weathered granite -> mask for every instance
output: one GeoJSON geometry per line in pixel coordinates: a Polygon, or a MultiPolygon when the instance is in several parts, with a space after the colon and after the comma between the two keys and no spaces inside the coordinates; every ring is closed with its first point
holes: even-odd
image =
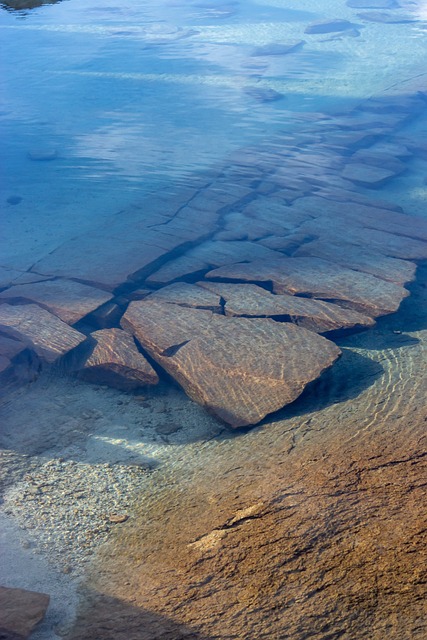
{"type": "Polygon", "coordinates": [[[149,299],[172,304],[178,304],[183,306],[210,310],[219,313],[221,312],[221,298],[219,294],[209,290],[193,284],[183,283],[174,283],[158,290],[150,294],[149,299]]]}
{"type": "Polygon", "coordinates": [[[288,258],[284,257],[280,260],[270,261],[257,261],[221,267],[206,274],[207,278],[237,281],[260,282],[272,283],[274,292],[295,294],[332,301],[351,308],[373,317],[384,315],[395,312],[403,299],[409,295],[408,291],[399,285],[379,279],[369,274],[352,270],[319,258],[306,257],[288,258]]]}
{"type": "Polygon", "coordinates": [[[44,618],[50,599],[49,595],[41,593],[19,589],[0,586],[0,637],[5,640],[26,640],[30,635],[38,623],[44,618]]]}
{"type": "Polygon", "coordinates": [[[190,397],[233,427],[238,427],[257,423],[266,415],[293,401],[310,381],[315,379],[338,358],[340,351],[334,344],[312,332],[288,323],[277,323],[269,319],[227,318],[201,309],[191,309],[147,300],[131,303],[122,320],[122,326],[132,332],[149,354],[176,379],[190,397]]]}
{"type": "Polygon", "coordinates": [[[86,340],[86,336],[77,331],[46,310],[34,304],[14,306],[5,303],[0,305],[0,331],[23,342],[32,348],[41,358],[50,363],[54,362],[59,358],[86,340]]]}
{"type": "Polygon", "coordinates": [[[225,301],[224,312],[228,316],[265,317],[280,317],[311,330],[321,333],[346,329],[358,329],[366,327],[372,327],[375,323],[371,317],[359,313],[324,301],[305,298],[284,294],[273,294],[259,286],[250,284],[231,284],[216,282],[200,282],[199,285],[221,296],[225,301]]]}
{"type": "Polygon", "coordinates": [[[104,384],[124,390],[130,390],[146,385],[155,385],[159,382],[157,374],[143,355],[139,352],[131,335],[125,331],[117,328],[96,331],[90,334],[90,338],[93,342],[93,347],[90,353],[79,370],[78,375],[86,380],[100,384],[104,384]]]}
{"type": "Polygon", "coordinates": [[[4,291],[0,292],[0,299],[14,302],[31,301],[55,315],[68,324],[74,324],[112,298],[110,293],[74,281],[63,279],[57,279],[40,282],[13,286],[4,291]]]}

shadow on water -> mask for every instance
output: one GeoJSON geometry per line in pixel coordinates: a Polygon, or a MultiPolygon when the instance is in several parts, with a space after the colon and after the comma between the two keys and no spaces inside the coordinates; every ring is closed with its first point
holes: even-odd
{"type": "Polygon", "coordinates": [[[74,629],[64,637],[64,640],[92,640],[96,639],[103,640],[211,640],[208,636],[199,633],[162,615],[129,604],[90,589],[85,589],[82,600],[86,605],[80,615],[74,629]],[[88,614],[85,613],[86,606],[88,614]]]}

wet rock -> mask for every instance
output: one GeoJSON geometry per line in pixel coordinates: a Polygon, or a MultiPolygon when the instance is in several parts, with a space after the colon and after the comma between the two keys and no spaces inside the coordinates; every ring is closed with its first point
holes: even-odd
{"type": "Polygon", "coordinates": [[[264,102],[266,103],[276,101],[284,98],[284,94],[267,87],[248,86],[244,88],[244,93],[259,102],[264,102]]]}
{"type": "Polygon", "coordinates": [[[27,345],[22,342],[18,340],[13,339],[0,334],[0,355],[9,359],[12,359],[26,349],[27,345]]]}
{"type": "Polygon", "coordinates": [[[337,20],[332,20],[313,23],[307,26],[304,33],[311,34],[322,34],[334,32],[339,32],[349,30],[353,30],[356,25],[348,21],[344,20],[336,19],[337,20]]]}
{"type": "Polygon", "coordinates": [[[148,300],[131,303],[122,320],[123,327],[132,332],[150,355],[176,379],[190,397],[233,427],[255,424],[268,414],[293,401],[310,381],[315,379],[338,358],[340,351],[334,344],[312,332],[291,324],[281,324],[268,319],[229,318],[199,309],[191,309],[148,300]]]}
{"type": "Polygon", "coordinates": [[[86,322],[100,329],[111,327],[117,325],[123,312],[121,307],[117,304],[115,302],[109,301],[98,308],[85,319],[86,322]]]}
{"type": "Polygon", "coordinates": [[[262,46],[255,48],[250,55],[256,57],[261,56],[270,56],[285,55],[300,49],[305,43],[304,39],[296,42],[288,44],[273,43],[262,46]]]}
{"type": "Polygon", "coordinates": [[[273,261],[257,261],[250,263],[244,263],[221,267],[208,273],[205,277],[210,278],[236,281],[261,282],[272,283],[274,293],[288,293],[294,295],[301,295],[333,302],[349,307],[373,317],[384,315],[395,312],[403,299],[409,295],[408,291],[402,287],[393,283],[384,281],[369,274],[352,270],[318,258],[285,258],[273,261]]]}
{"type": "Polygon", "coordinates": [[[416,265],[412,262],[382,255],[377,252],[371,251],[367,248],[340,241],[334,236],[332,239],[324,238],[303,244],[294,254],[295,257],[302,256],[312,256],[325,259],[345,267],[370,274],[384,280],[392,282],[396,284],[403,285],[415,279],[416,265]]]}
{"type": "Polygon", "coordinates": [[[231,284],[215,282],[199,282],[200,286],[204,287],[220,295],[225,301],[224,312],[228,316],[265,317],[279,317],[313,331],[321,333],[346,329],[359,329],[365,327],[371,327],[375,324],[372,318],[352,310],[342,308],[336,305],[323,301],[283,294],[279,295],[273,294],[258,286],[250,284],[231,284]]]}
{"type": "Polygon", "coordinates": [[[44,618],[50,599],[48,595],[41,593],[14,588],[0,587],[0,631],[1,637],[5,640],[26,640],[30,635],[38,623],[44,618]]]}
{"type": "Polygon", "coordinates": [[[80,344],[86,339],[84,335],[69,326],[51,313],[34,304],[14,306],[5,303],[0,305],[0,331],[13,338],[20,340],[29,346],[44,360],[50,363],[54,362],[59,358],[80,344]]]}
{"type": "Polygon", "coordinates": [[[193,308],[207,309],[217,313],[221,312],[220,295],[196,285],[185,283],[175,283],[162,288],[149,296],[150,300],[161,301],[193,308]]]}
{"type": "Polygon", "coordinates": [[[112,298],[110,293],[73,281],[61,279],[33,283],[14,286],[0,293],[0,299],[17,302],[26,301],[31,301],[46,309],[68,324],[72,325],[112,298]]]}
{"type": "Polygon", "coordinates": [[[373,188],[378,188],[399,174],[394,171],[381,167],[357,162],[353,162],[346,165],[342,173],[342,177],[351,181],[358,185],[373,188]]]}
{"type": "Polygon", "coordinates": [[[95,383],[103,384],[125,390],[134,389],[144,385],[154,385],[158,383],[158,377],[155,371],[144,357],[138,350],[131,335],[121,329],[114,328],[101,330],[91,333],[90,337],[94,342],[93,348],[79,372],[79,377],[95,383]]]}

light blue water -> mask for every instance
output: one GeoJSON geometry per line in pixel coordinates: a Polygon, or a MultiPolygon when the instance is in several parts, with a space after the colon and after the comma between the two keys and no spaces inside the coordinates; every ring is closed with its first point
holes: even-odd
{"type": "MultiPolygon", "coordinates": [[[[5,220],[6,255],[38,257],[74,233],[163,184],[185,184],[192,174],[224,160],[231,150],[262,140],[278,131],[292,132],[326,112],[346,110],[363,99],[422,71],[427,47],[423,19],[407,24],[379,24],[362,20],[341,0],[327,0],[317,3],[276,0],[252,2],[92,2],[73,0],[24,11],[1,10],[1,137],[3,146],[0,202],[5,220]],[[308,35],[303,32],[309,23],[332,18],[347,19],[360,25],[357,34],[308,35]],[[287,55],[253,56],[254,48],[273,43],[290,43],[305,39],[305,46],[287,55]],[[36,162],[27,156],[32,151],[58,154],[52,162],[36,162]],[[282,95],[278,100],[263,102],[258,93],[273,90],[282,95]],[[11,206],[5,201],[12,195],[23,198],[19,205],[11,206]]],[[[422,6],[411,17],[422,18],[422,6]]],[[[406,8],[396,12],[408,16],[406,8]]]]}

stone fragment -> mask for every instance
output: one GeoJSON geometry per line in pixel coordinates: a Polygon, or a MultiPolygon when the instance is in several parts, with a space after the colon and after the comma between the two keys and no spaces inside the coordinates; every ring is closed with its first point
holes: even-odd
{"type": "Polygon", "coordinates": [[[346,309],[324,301],[283,294],[273,294],[257,285],[247,284],[232,284],[213,282],[199,282],[200,286],[204,287],[220,295],[225,301],[224,311],[227,316],[266,317],[279,317],[295,324],[320,333],[350,329],[359,329],[365,327],[372,327],[375,323],[373,319],[354,310],[346,309]]]}
{"type": "Polygon", "coordinates": [[[335,19],[337,20],[331,20],[313,23],[307,26],[304,33],[311,34],[322,34],[334,32],[339,32],[347,30],[353,30],[356,25],[346,20],[335,19]]]}
{"type": "Polygon", "coordinates": [[[39,306],[34,304],[14,306],[5,303],[0,305],[0,331],[27,344],[45,361],[52,363],[85,340],[86,336],[72,328],[55,316],[39,306]]]}
{"type": "Polygon", "coordinates": [[[309,257],[288,258],[284,257],[280,260],[270,261],[255,261],[251,263],[242,263],[229,266],[221,267],[208,273],[205,277],[210,278],[235,281],[262,282],[272,283],[274,293],[288,293],[294,295],[301,295],[333,302],[349,307],[373,317],[384,315],[395,312],[403,299],[409,295],[408,291],[401,286],[382,280],[369,274],[356,271],[340,266],[319,258],[309,257]]]}
{"type": "Polygon", "coordinates": [[[380,167],[357,162],[352,162],[347,164],[342,172],[342,177],[351,181],[360,186],[375,188],[382,186],[388,181],[397,175],[395,171],[380,167]]]}
{"type": "Polygon", "coordinates": [[[221,302],[220,295],[199,286],[193,284],[183,283],[174,283],[152,293],[149,297],[152,300],[161,301],[193,308],[207,309],[218,313],[221,312],[221,302]]]}
{"type": "Polygon", "coordinates": [[[144,357],[138,350],[131,335],[125,331],[117,328],[94,331],[89,337],[95,342],[90,354],[86,359],[79,372],[79,376],[91,382],[103,384],[125,390],[133,389],[145,385],[154,385],[158,383],[158,377],[155,371],[144,357]]]}
{"type": "Polygon", "coordinates": [[[252,51],[251,56],[257,57],[260,56],[270,56],[285,55],[294,52],[302,47],[305,43],[305,41],[301,40],[293,43],[287,44],[273,43],[258,47],[257,47],[252,51]]]}
{"type": "Polygon", "coordinates": [[[0,299],[16,302],[29,301],[33,302],[52,313],[68,324],[72,325],[112,298],[110,293],[71,280],[59,279],[29,284],[16,285],[0,293],[0,299]]]}
{"type": "Polygon", "coordinates": [[[0,586],[0,636],[6,640],[26,640],[30,635],[38,623],[44,618],[50,599],[48,595],[36,592],[13,588],[9,588],[0,586]]]}
{"type": "Polygon", "coordinates": [[[413,262],[385,256],[361,246],[353,245],[348,242],[343,242],[336,237],[329,239],[325,237],[302,245],[293,255],[297,257],[306,256],[312,256],[325,259],[351,269],[368,273],[382,279],[396,284],[403,285],[415,279],[416,266],[413,262]]]}
{"type": "Polygon", "coordinates": [[[103,329],[117,325],[123,312],[121,307],[117,304],[115,302],[109,301],[98,308],[85,319],[88,323],[100,329],[103,329]]]}
{"type": "Polygon", "coordinates": [[[173,376],[191,398],[233,427],[255,424],[268,414],[291,402],[298,397],[309,382],[315,379],[338,358],[340,351],[336,345],[312,332],[288,323],[277,323],[269,319],[227,318],[201,309],[191,309],[147,300],[131,303],[122,321],[123,327],[132,332],[153,358],[173,376]]]}

